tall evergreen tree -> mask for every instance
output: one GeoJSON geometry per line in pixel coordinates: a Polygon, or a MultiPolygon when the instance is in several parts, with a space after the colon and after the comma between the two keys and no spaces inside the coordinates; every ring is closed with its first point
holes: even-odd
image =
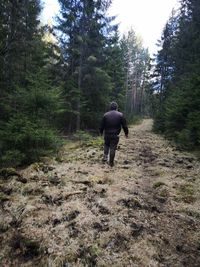
{"type": "Polygon", "coordinates": [[[105,50],[105,54],[106,60],[105,62],[106,66],[105,66],[107,74],[110,76],[112,84],[112,89],[110,95],[111,99],[116,100],[119,105],[119,106],[122,110],[124,109],[125,101],[125,88],[126,90],[125,83],[126,73],[124,68],[123,55],[123,51],[120,44],[120,39],[117,27],[116,28],[114,34],[112,35],[108,44],[105,50]]]}
{"type": "Polygon", "coordinates": [[[69,118],[69,124],[73,123],[71,128],[80,129],[80,126],[90,128],[96,127],[100,115],[104,109],[105,104],[108,100],[112,86],[110,76],[106,73],[105,60],[105,50],[107,43],[107,38],[111,20],[107,17],[106,12],[111,2],[108,0],[100,0],[96,1],[92,0],[66,1],[60,0],[61,14],[58,20],[59,24],[57,28],[60,37],[60,41],[64,62],[65,73],[64,78],[64,85],[66,93],[66,103],[67,101],[67,97],[73,92],[75,98],[70,100],[73,105],[71,107],[71,112],[66,112],[69,118]],[[77,124],[73,124],[75,120],[77,124]]]}
{"type": "Polygon", "coordinates": [[[39,25],[39,17],[41,9],[41,5],[39,0],[33,0],[31,1],[25,0],[23,1],[3,1],[0,6],[1,18],[3,23],[0,27],[1,41],[1,48],[0,63],[2,67],[0,71],[1,75],[0,81],[1,85],[1,102],[0,107],[1,111],[0,120],[0,164],[19,164],[31,161],[36,160],[48,150],[53,149],[55,142],[55,137],[51,127],[53,123],[53,116],[55,119],[55,113],[59,111],[58,102],[59,104],[59,92],[53,88],[49,79],[48,70],[47,51],[45,43],[42,40],[43,32],[39,25]]]}
{"type": "Polygon", "coordinates": [[[131,29],[126,36],[124,35],[121,41],[121,47],[123,52],[123,56],[124,68],[126,72],[126,96],[125,113],[131,117],[133,114],[137,114],[142,115],[143,107],[144,106],[143,101],[146,89],[145,89],[147,78],[146,80],[150,61],[150,58],[147,50],[143,48],[142,43],[135,33],[133,29],[131,29]]]}
{"type": "Polygon", "coordinates": [[[167,96],[169,95],[170,87],[173,83],[174,71],[175,71],[174,58],[175,45],[177,41],[177,30],[178,24],[177,19],[178,19],[177,15],[175,11],[173,11],[171,16],[165,26],[161,37],[160,44],[159,44],[161,48],[158,53],[156,59],[156,66],[153,73],[154,81],[153,85],[155,92],[155,96],[157,96],[158,104],[157,106],[158,110],[155,119],[155,127],[159,130],[164,131],[165,127],[164,128],[164,123],[163,116],[165,111],[164,108],[164,104],[167,96]]]}
{"type": "Polygon", "coordinates": [[[170,82],[165,83],[164,86],[165,97],[160,105],[163,107],[163,112],[160,117],[160,119],[156,121],[155,128],[163,131],[169,136],[173,137],[181,144],[189,148],[199,147],[200,143],[200,126],[199,122],[200,114],[200,105],[199,101],[200,97],[199,76],[200,66],[199,62],[200,52],[200,48],[199,44],[200,40],[200,10],[198,1],[194,0],[182,0],[179,15],[175,20],[175,30],[173,30],[173,37],[171,40],[170,50],[163,46],[162,51],[166,53],[169,60],[163,60],[163,63],[168,66],[168,70],[170,70],[170,82]]]}

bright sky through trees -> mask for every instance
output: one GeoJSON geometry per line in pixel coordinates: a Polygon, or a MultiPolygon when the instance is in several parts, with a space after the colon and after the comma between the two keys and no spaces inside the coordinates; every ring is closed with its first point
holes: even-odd
{"type": "MultiPolygon", "coordinates": [[[[156,52],[156,47],[155,45],[158,39],[160,39],[161,34],[163,28],[171,13],[172,9],[178,7],[178,0],[113,0],[113,2],[110,11],[110,15],[117,15],[116,21],[121,24],[119,28],[121,33],[125,32],[132,27],[136,33],[140,35],[142,38],[145,46],[148,47],[151,53],[156,52]]],[[[43,15],[45,20],[51,20],[54,15],[58,12],[59,6],[57,0],[44,0],[45,4],[44,13],[43,15]]]]}

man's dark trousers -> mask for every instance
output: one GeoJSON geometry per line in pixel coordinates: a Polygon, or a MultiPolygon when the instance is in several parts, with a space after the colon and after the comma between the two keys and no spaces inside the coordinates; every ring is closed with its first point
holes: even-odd
{"type": "Polygon", "coordinates": [[[115,152],[116,151],[119,140],[119,136],[117,135],[111,134],[113,135],[109,134],[111,135],[105,135],[104,140],[104,155],[107,156],[108,156],[110,150],[110,155],[109,162],[112,166],[114,164],[115,152]]]}

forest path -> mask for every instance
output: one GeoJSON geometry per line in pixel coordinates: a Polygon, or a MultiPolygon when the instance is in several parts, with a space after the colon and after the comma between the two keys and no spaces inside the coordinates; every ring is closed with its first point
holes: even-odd
{"type": "Polygon", "coordinates": [[[130,127],[130,134],[128,140],[121,136],[116,158],[116,165],[112,168],[101,162],[102,152],[102,146],[86,146],[76,142],[66,144],[60,156],[60,162],[54,160],[44,164],[34,164],[21,172],[22,177],[26,177],[27,183],[12,179],[9,186],[14,188],[10,198],[4,205],[3,209],[5,221],[9,222],[10,227],[3,233],[1,259],[3,264],[19,266],[102,266],[159,267],[196,267],[200,265],[200,164],[193,155],[178,150],[162,137],[151,132],[152,120],[147,119],[139,125],[130,127]],[[17,237],[20,241],[20,245],[9,245],[17,237]],[[14,257],[7,257],[11,250],[14,257]],[[13,222],[15,217],[15,226],[13,222]]]}

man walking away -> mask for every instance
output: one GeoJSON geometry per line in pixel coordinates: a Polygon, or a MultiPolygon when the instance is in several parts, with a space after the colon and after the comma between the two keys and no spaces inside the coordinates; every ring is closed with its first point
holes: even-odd
{"type": "Polygon", "coordinates": [[[104,161],[107,161],[109,152],[110,152],[109,160],[109,164],[111,167],[114,166],[115,150],[116,152],[118,141],[119,143],[119,135],[122,127],[124,131],[126,138],[128,137],[128,128],[126,123],[126,119],[124,117],[122,113],[117,111],[118,107],[117,103],[115,102],[111,102],[110,107],[110,111],[104,114],[101,124],[100,129],[101,136],[102,135],[104,131],[104,161]]]}

